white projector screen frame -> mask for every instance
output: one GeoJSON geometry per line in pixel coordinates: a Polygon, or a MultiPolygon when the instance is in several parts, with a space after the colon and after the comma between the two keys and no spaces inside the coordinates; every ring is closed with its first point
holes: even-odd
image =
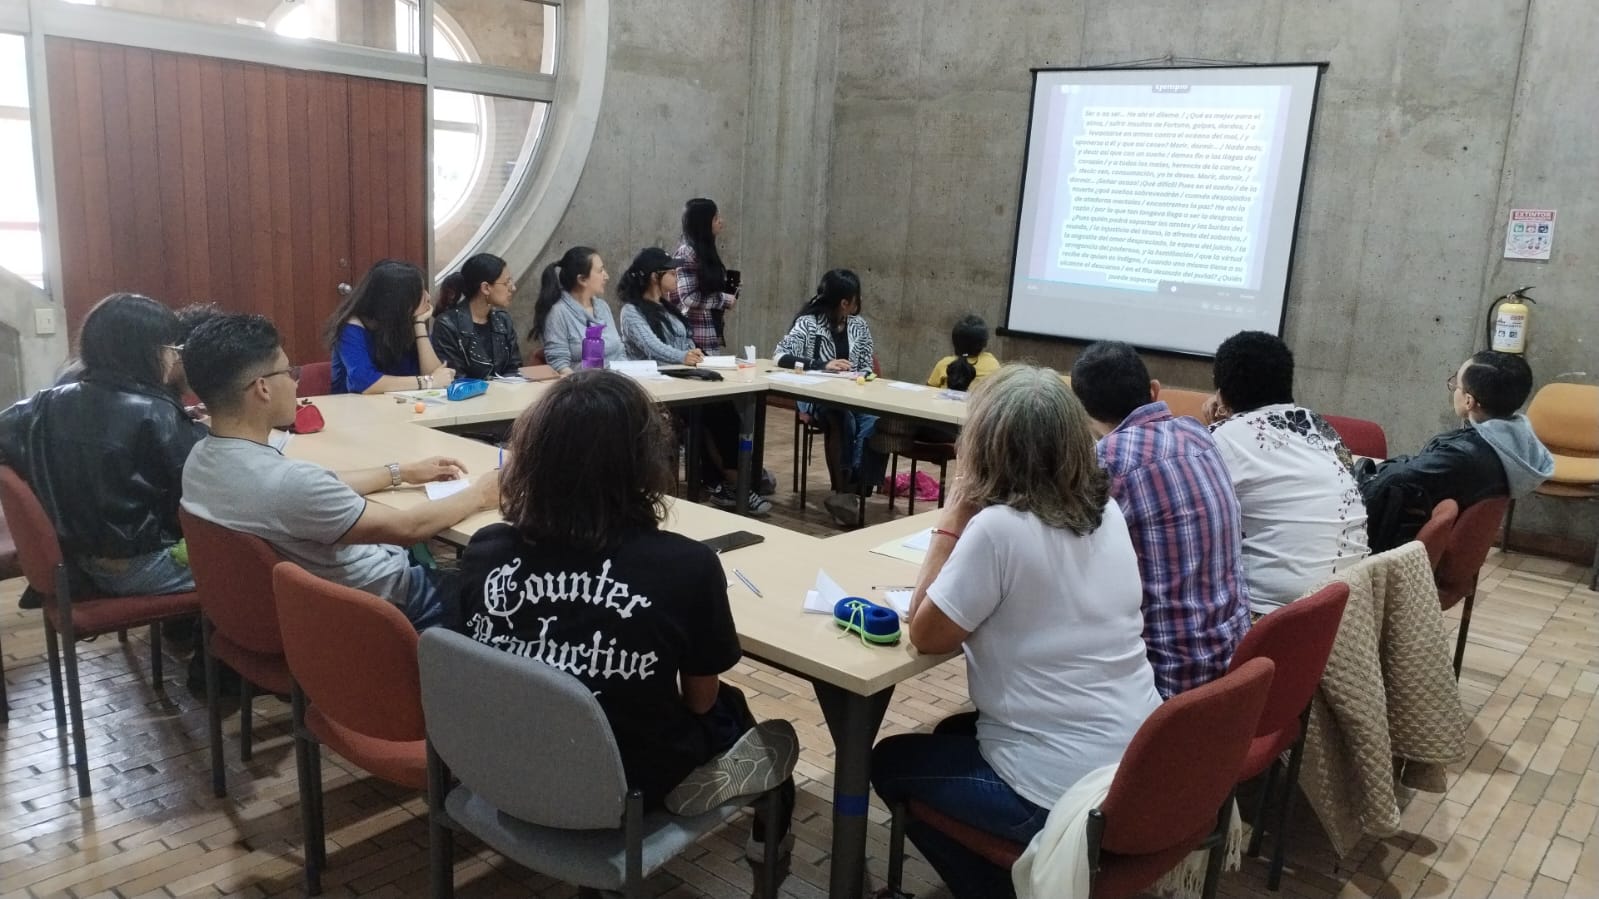
{"type": "Polygon", "coordinates": [[[1142,348],[1210,358],[1222,339],[1244,329],[1281,334],[1323,62],[1270,65],[1035,69],[1005,322],[999,333],[1076,341],[1121,340],[1142,348]],[[1191,143],[1192,160],[1160,147],[1180,138],[1191,143]],[[1188,198],[1206,204],[1204,213],[1179,211],[1188,198]],[[1150,155],[1151,163],[1137,162],[1139,151],[1150,155]]]}

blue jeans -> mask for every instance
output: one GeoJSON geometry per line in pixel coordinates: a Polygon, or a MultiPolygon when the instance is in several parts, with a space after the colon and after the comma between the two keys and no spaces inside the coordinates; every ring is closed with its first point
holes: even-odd
{"type": "Polygon", "coordinates": [[[191,569],[172,558],[171,549],[167,548],[138,557],[116,560],[82,557],[78,559],[78,566],[96,588],[109,596],[130,596],[161,595],[190,592],[195,589],[191,569]]]}
{"type": "Polygon", "coordinates": [[[833,430],[844,449],[847,471],[845,480],[851,480],[863,491],[868,491],[884,482],[888,456],[874,450],[866,444],[875,431],[879,417],[829,405],[800,402],[797,407],[820,421],[824,430],[833,430]]]}
{"type": "Polygon", "coordinates": [[[406,599],[401,610],[419,633],[442,623],[445,615],[443,581],[443,573],[436,569],[431,569],[421,565],[414,565],[409,569],[406,599]]]}
{"type": "MultiPolygon", "coordinates": [[[[1049,811],[1018,795],[981,756],[975,731],[976,713],[966,713],[942,721],[932,734],[903,734],[884,739],[873,749],[870,778],[878,795],[890,805],[913,799],[978,830],[1018,843],[1027,843],[1045,824],[1049,811]]],[[[992,864],[926,824],[910,819],[905,832],[935,869],[957,899],[991,899],[1015,896],[1009,872],[992,864]]]]}

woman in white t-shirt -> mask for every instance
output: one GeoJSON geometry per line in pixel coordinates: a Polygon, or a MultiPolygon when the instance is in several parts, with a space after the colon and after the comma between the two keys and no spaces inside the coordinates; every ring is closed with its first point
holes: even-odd
{"type": "MultiPolygon", "coordinates": [[[[1118,760],[1136,730],[1160,701],[1142,637],[1141,585],[1137,559],[1121,510],[1109,497],[1107,476],[1099,466],[1086,412],[1055,371],[1013,364],[991,376],[975,391],[957,449],[961,472],[934,534],[912,600],[908,638],[922,653],[965,651],[969,691],[978,712],[945,720],[931,733],[887,737],[874,750],[871,767],[874,789],[889,804],[914,799],[973,827],[1016,842],[1026,842],[1042,827],[1054,802],[1084,774],[1118,760]]],[[[910,822],[907,833],[957,897],[1011,896],[1010,874],[925,826],[910,822]]]]}
{"type": "Polygon", "coordinates": [[[1212,376],[1218,393],[1207,402],[1204,413],[1231,475],[1240,508],[1243,533],[1242,553],[1252,610],[1261,615],[1307,594],[1325,580],[1367,555],[1366,510],[1353,473],[1353,458],[1334,428],[1318,414],[1293,402],[1294,355],[1279,337],[1260,331],[1244,331],[1225,340],[1217,350],[1212,376]]]}

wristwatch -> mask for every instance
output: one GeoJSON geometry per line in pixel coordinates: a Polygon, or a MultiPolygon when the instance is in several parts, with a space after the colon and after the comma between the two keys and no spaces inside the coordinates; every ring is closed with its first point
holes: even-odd
{"type": "Polygon", "coordinates": [[[401,475],[401,468],[399,464],[391,462],[385,466],[389,473],[391,480],[390,487],[399,487],[403,483],[401,475]]]}

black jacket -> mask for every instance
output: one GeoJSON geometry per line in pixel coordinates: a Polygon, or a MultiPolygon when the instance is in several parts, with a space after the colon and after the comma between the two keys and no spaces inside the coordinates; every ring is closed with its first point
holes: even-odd
{"type": "Polygon", "coordinates": [[[517,374],[522,364],[519,345],[514,325],[508,312],[496,308],[490,310],[489,323],[492,332],[488,347],[484,346],[473,321],[468,303],[462,302],[436,317],[432,337],[435,350],[443,364],[453,369],[458,377],[486,379],[495,375],[517,374]]]}
{"type": "Polygon", "coordinates": [[[1484,499],[1510,494],[1506,471],[1497,451],[1470,425],[1435,436],[1417,455],[1396,457],[1379,464],[1363,459],[1355,472],[1368,514],[1368,543],[1373,554],[1411,541],[1430,517],[1433,507],[1446,499],[1454,499],[1462,510],[1484,499]]]}
{"type": "Polygon", "coordinates": [[[183,466],[192,447],[208,433],[206,427],[190,418],[170,392],[132,382],[92,377],[46,389],[0,413],[0,460],[16,469],[32,487],[56,527],[64,554],[74,559],[86,556],[119,559],[152,553],[177,543],[182,537],[177,518],[183,466]]]}

